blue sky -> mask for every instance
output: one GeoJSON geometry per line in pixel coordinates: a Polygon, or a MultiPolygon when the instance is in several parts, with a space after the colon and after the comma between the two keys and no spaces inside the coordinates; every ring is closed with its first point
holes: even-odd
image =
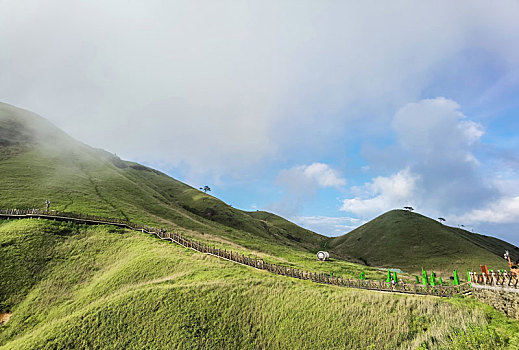
{"type": "Polygon", "coordinates": [[[410,205],[425,216],[446,218],[448,224],[499,237],[519,245],[519,11],[517,1],[486,2],[478,1],[393,2],[382,5],[378,2],[310,1],[223,1],[121,2],[16,1],[0,3],[0,99],[40,114],[85,143],[152,166],[194,186],[210,185],[213,195],[242,210],[269,210],[325,235],[341,235],[388,210],[410,205]]]}

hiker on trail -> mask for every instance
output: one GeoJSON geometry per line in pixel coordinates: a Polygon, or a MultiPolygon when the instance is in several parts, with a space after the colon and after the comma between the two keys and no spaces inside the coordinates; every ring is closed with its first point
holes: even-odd
{"type": "Polygon", "coordinates": [[[394,290],[396,283],[394,279],[393,279],[391,279],[392,290],[393,288],[394,290]]]}
{"type": "Polygon", "coordinates": [[[46,200],[46,212],[48,213],[49,211],[51,202],[48,200],[46,200]]]}

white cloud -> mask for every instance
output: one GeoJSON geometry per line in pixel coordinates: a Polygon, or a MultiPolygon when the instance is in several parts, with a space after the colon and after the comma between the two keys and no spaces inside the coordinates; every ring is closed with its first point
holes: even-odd
{"type": "Polygon", "coordinates": [[[337,236],[342,235],[363,224],[364,222],[360,219],[349,217],[339,217],[317,216],[297,216],[292,218],[295,223],[313,231],[327,236],[337,236]]]}
{"type": "Polygon", "coordinates": [[[332,169],[329,165],[322,163],[312,163],[314,164],[303,166],[299,166],[292,169],[292,171],[297,172],[301,172],[303,176],[313,180],[321,187],[341,187],[346,184],[346,180],[340,176],[336,170],[332,169]]]}
{"type": "MultiPolygon", "coordinates": [[[[376,6],[362,2],[274,2],[148,1],[144,2],[106,1],[75,2],[54,0],[43,3],[37,0],[1,2],[0,94],[5,101],[40,113],[86,143],[107,149],[124,157],[187,167],[194,173],[236,174],[282,157],[294,147],[311,152],[320,147],[332,149],[350,121],[366,115],[381,115],[388,109],[414,99],[438,79],[438,72],[463,60],[465,52],[476,47],[495,54],[503,72],[516,67],[519,55],[515,36],[519,31],[519,23],[513,14],[519,12],[519,5],[513,1],[475,5],[471,2],[410,3],[400,2],[376,6]]],[[[365,123],[365,129],[376,128],[378,123],[365,123]]]]}
{"type": "MultiPolygon", "coordinates": [[[[477,229],[483,227],[493,230],[505,230],[504,225],[517,224],[519,220],[519,197],[518,174],[512,169],[494,169],[476,156],[476,151],[484,132],[483,126],[467,118],[461,111],[460,105],[452,100],[440,97],[406,104],[396,112],[391,124],[396,134],[396,142],[385,150],[380,150],[383,156],[377,156],[370,165],[370,169],[377,169],[382,165],[390,169],[393,164],[402,167],[393,175],[376,177],[362,186],[350,188],[353,198],[344,199],[341,210],[352,213],[361,218],[370,218],[391,209],[411,205],[424,214],[435,218],[439,216],[447,218],[448,223],[470,225],[477,229]]],[[[500,232],[501,237],[517,239],[510,233],[500,232]]]]}
{"type": "Polygon", "coordinates": [[[459,222],[463,222],[468,224],[489,223],[505,224],[510,223],[515,223],[519,222],[519,196],[514,197],[503,197],[496,201],[491,203],[483,208],[475,209],[465,214],[455,217],[459,222]]]}
{"type": "Polygon", "coordinates": [[[380,176],[375,178],[370,182],[361,187],[353,188],[352,191],[360,195],[350,199],[344,199],[340,210],[353,213],[362,217],[369,217],[380,214],[388,210],[409,205],[417,200],[415,197],[418,182],[420,178],[418,175],[411,173],[409,169],[405,169],[389,177],[384,177],[380,176]]]}
{"type": "Polygon", "coordinates": [[[391,124],[395,132],[396,142],[386,149],[370,152],[376,156],[368,160],[372,169],[383,169],[387,172],[395,173],[407,168],[407,174],[414,179],[419,179],[419,186],[414,186],[412,196],[401,196],[396,200],[391,200],[397,196],[392,193],[385,195],[376,186],[381,180],[373,179],[371,185],[363,187],[365,191],[371,189],[372,193],[359,197],[354,188],[352,193],[360,198],[346,199],[342,210],[350,208],[357,211],[370,212],[388,207],[403,199],[412,200],[421,211],[443,216],[447,212],[453,215],[458,215],[474,208],[475,203],[482,203],[495,200],[499,197],[493,182],[489,180],[488,171],[476,156],[476,150],[484,133],[483,126],[466,117],[460,110],[460,105],[453,100],[442,97],[426,99],[404,105],[395,114],[391,124]]]}
{"type": "Polygon", "coordinates": [[[371,169],[378,169],[382,166],[392,171],[393,175],[376,177],[364,185],[350,189],[354,197],[343,200],[341,210],[353,213],[364,218],[379,214],[390,209],[411,205],[417,208],[423,213],[445,216],[447,212],[454,217],[473,209],[478,204],[496,200],[500,196],[494,183],[482,169],[482,165],[474,153],[484,133],[484,126],[467,118],[460,110],[460,105],[453,100],[442,97],[427,99],[405,105],[396,112],[391,123],[396,135],[396,142],[385,150],[380,150],[383,156],[377,155],[374,162],[370,162],[371,169]]]}
{"type": "Polygon", "coordinates": [[[297,193],[313,194],[317,188],[335,187],[340,188],[346,184],[346,180],[335,170],[328,165],[323,163],[311,163],[313,164],[296,166],[289,169],[280,170],[276,182],[285,188],[290,192],[297,193]]]}
{"type": "Polygon", "coordinates": [[[471,121],[467,121],[463,120],[458,122],[458,128],[462,134],[464,139],[467,144],[471,146],[475,143],[479,142],[484,133],[484,130],[481,124],[471,121]]]}
{"type": "Polygon", "coordinates": [[[409,103],[397,111],[391,124],[397,135],[399,143],[407,150],[412,153],[434,161],[444,163],[448,160],[452,161],[473,162],[475,158],[470,151],[471,147],[479,141],[484,132],[482,125],[469,120],[460,112],[460,106],[454,101],[441,97],[433,99],[425,99],[415,103],[409,103]]]}
{"type": "Polygon", "coordinates": [[[319,188],[335,188],[340,189],[346,184],[346,180],[340,175],[338,171],[323,163],[311,163],[313,164],[296,166],[289,169],[281,170],[277,176],[276,183],[283,188],[285,194],[282,200],[269,206],[269,209],[286,216],[294,216],[301,208],[304,202],[313,198],[319,188]]]}

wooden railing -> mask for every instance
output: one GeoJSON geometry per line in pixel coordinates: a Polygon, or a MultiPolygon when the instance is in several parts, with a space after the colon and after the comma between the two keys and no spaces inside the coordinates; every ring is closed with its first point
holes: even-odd
{"type": "Polygon", "coordinates": [[[431,295],[441,297],[449,297],[471,291],[468,282],[458,286],[434,286],[418,284],[407,284],[403,283],[391,284],[384,281],[349,279],[331,276],[327,274],[301,270],[295,268],[269,263],[261,259],[254,258],[235,252],[217,248],[189,238],[177,233],[167,231],[167,230],[150,226],[136,224],[124,219],[95,216],[82,214],[34,209],[9,209],[0,211],[0,218],[14,219],[33,218],[38,218],[62,221],[73,221],[81,224],[96,225],[113,225],[152,234],[163,240],[168,240],[184,247],[258,269],[281,275],[324,284],[384,292],[426,295],[431,295]]]}
{"type": "Polygon", "coordinates": [[[506,271],[500,272],[496,272],[492,271],[487,274],[471,272],[469,273],[471,282],[473,288],[482,289],[487,289],[508,291],[515,292],[519,293],[519,276],[513,274],[506,271]]]}

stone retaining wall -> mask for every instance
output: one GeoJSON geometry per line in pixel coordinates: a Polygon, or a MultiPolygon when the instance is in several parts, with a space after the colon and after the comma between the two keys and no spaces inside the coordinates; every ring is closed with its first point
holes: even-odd
{"type": "Polygon", "coordinates": [[[514,293],[491,290],[477,289],[473,289],[472,293],[475,298],[483,302],[492,306],[496,309],[504,313],[509,317],[519,320],[519,293],[514,293]]]}

